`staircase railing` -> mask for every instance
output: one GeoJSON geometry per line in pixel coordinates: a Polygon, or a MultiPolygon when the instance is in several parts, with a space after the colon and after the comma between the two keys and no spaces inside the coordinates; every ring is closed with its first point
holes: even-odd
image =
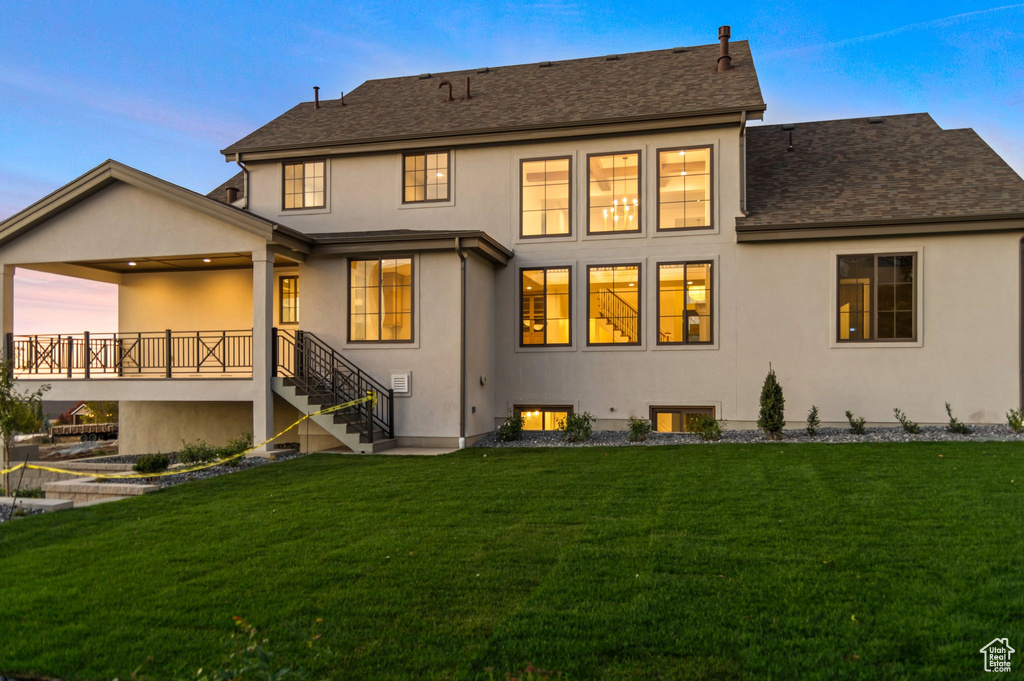
{"type": "Polygon", "coordinates": [[[613,329],[618,331],[627,338],[630,343],[639,343],[639,333],[638,324],[639,314],[637,308],[619,295],[610,289],[603,289],[597,292],[597,315],[609,323],[613,329]]]}
{"type": "Polygon", "coordinates": [[[364,402],[338,412],[372,444],[374,440],[374,430],[381,430],[389,438],[394,438],[394,408],[393,391],[366,373],[312,333],[304,331],[292,331],[274,328],[272,368],[275,376],[294,379],[296,384],[313,396],[327,401],[332,406],[365,397],[371,392],[377,395],[376,403],[364,402]]]}

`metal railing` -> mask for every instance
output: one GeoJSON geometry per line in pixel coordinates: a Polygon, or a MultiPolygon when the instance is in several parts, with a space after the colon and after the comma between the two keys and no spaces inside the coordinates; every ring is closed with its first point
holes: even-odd
{"type": "Polygon", "coordinates": [[[33,377],[47,378],[140,377],[163,378],[211,375],[252,376],[252,330],[216,331],[165,331],[159,332],[56,334],[52,335],[6,335],[6,356],[13,359],[12,373],[18,378],[33,377]]]}
{"type": "Polygon", "coordinates": [[[597,316],[607,322],[616,330],[628,339],[629,343],[639,343],[639,331],[638,326],[639,314],[637,308],[610,289],[603,289],[597,292],[597,316]]]}
{"type": "Polygon", "coordinates": [[[293,332],[275,328],[273,332],[273,351],[272,366],[275,377],[290,378],[311,396],[325,401],[329,407],[364,397],[371,392],[377,395],[376,403],[366,402],[336,412],[372,444],[374,440],[374,430],[380,430],[389,438],[394,438],[394,400],[393,391],[366,373],[312,333],[301,331],[293,332]]]}

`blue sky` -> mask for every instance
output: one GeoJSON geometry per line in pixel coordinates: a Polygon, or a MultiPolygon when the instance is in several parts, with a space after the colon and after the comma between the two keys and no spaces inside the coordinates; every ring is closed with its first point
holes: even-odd
{"type": "Polygon", "coordinates": [[[111,157],[194,190],[207,192],[233,173],[217,151],[310,96],[315,84],[331,99],[371,78],[714,43],[719,25],[731,24],[733,40],[750,40],[771,123],[927,111],[945,128],[972,127],[1020,173],[1024,173],[1024,137],[1019,126],[1024,109],[1024,5],[986,3],[644,2],[424,3],[346,2],[139,2],[4,2],[0,9],[0,220],[111,157]]]}

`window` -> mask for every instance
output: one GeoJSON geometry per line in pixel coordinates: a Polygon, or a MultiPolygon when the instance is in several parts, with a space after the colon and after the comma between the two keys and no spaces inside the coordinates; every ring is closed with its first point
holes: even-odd
{"type": "Polygon", "coordinates": [[[589,295],[588,300],[588,344],[640,344],[639,283],[640,265],[619,265],[617,266],[588,266],[589,295]]]}
{"type": "Polygon", "coordinates": [[[705,415],[715,417],[715,409],[711,407],[651,407],[651,419],[655,432],[692,432],[697,419],[705,415]]]}
{"type": "Polygon", "coordinates": [[[325,208],[325,161],[320,161],[311,162],[289,163],[284,164],[284,176],[283,205],[284,209],[325,208]]]}
{"type": "Polygon", "coordinates": [[[448,201],[450,193],[449,151],[435,153],[405,154],[404,159],[404,185],[403,202],[408,203],[442,201],[448,201]]]}
{"type": "Polygon", "coordinates": [[[296,324],[299,320],[299,301],[298,276],[284,276],[279,279],[279,297],[280,305],[279,320],[281,324],[296,324]]]}
{"type": "Polygon", "coordinates": [[[639,158],[639,151],[614,154],[589,156],[588,207],[588,233],[596,233],[634,231],[640,231],[639,158]]]}
{"type": "Polygon", "coordinates": [[[658,302],[659,344],[695,344],[712,342],[712,283],[710,262],[667,263],[658,265],[658,277],[659,297],[658,302]]]}
{"type": "Polygon", "coordinates": [[[659,197],[658,230],[711,228],[711,148],[699,148],[659,150],[659,197]]]}
{"type": "Polygon", "coordinates": [[[570,234],[571,174],[569,157],[559,158],[528,160],[521,161],[521,236],[526,237],[570,234]]]}
{"type": "Polygon", "coordinates": [[[915,254],[892,254],[878,255],[867,254],[863,255],[843,255],[838,257],[838,341],[912,341],[916,338],[915,305],[915,281],[916,259],[915,254]]]}
{"type": "Polygon", "coordinates": [[[570,345],[571,298],[570,293],[570,267],[561,268],[521,269],[521,346],[547,345],[570,345]]]}
{"type": "Polygon", "coordinates": [[[412,258],[390,259],[350,260],[349,271],[349,342],[412,341],[412,258]]]}
{"type": "Polygon", "coordinates": [[[546,407],[540,406],[517,406],[513,409],[523,418],[523,429],[527,431],[544,431],[557,430],[568,415],[573,413],[573,408],[569,406],[546,407]]]}

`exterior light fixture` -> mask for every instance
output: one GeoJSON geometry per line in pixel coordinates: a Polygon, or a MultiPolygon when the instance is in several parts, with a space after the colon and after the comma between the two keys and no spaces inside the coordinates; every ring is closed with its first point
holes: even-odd
{"type": "Polygon", "coordinates": [[[201,260],[205,263],[211,263],[211,259],[209,258],[204,258],[201,260]]]}
{"type": "Polygon", "coordinates": [[[134,261],[130,261],[126,264],[131,267],[134,267],[138,264],[134,261]]]}

